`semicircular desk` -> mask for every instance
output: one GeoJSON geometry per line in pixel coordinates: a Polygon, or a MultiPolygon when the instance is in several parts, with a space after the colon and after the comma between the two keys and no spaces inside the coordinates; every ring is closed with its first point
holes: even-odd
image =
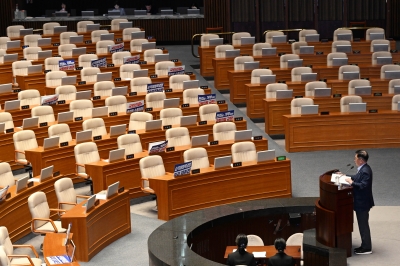
{"type": "MultiPolygon", "coordinates": [[[[232,246],[238,233],[253,234],[260,236],[263,240],[265,245],[272,245],[274,240],[279,237],[286,239],[292,234],[300,232],[304,233],[303,241],[304,265],[322,265],[339,266],[346,262],[346,250],[324,246],[315,240],[315,203],[318,198],[312,197],[304,198],[282,198],[258,200],[229,204],[205,209],[186,214],[171,220],[158,227],[149,237],[148,242],[149,265],[174,265],[207,266],[226,265],[224,254],[227,246],[232,246]],[[290,213],[301,213],[300,218],[294,219],[289,218],[290,213]]],[[[268,258],[275,254],[267,254],[268,258]]]]}

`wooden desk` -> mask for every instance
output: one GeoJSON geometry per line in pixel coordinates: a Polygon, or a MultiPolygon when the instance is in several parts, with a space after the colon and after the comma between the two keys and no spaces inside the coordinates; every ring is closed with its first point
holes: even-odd
{"type": "MultiPolygon", "coordinates": [[[[101,161],[85,165],[86,173],[93,178],[93,187],[94,193],[107,189],[108,186],[118,181],[120,182],[120,186],[122,186],[129,190],[130,198],[133,198],[143,196],[144,194],[141,190],[141,176],[139,162],[141,158],[148,156],[148,152],[146,151],[139,154],[136,154],[134,159],[120,161],[112,163],[101,161]]],[[[176,147],[176,151],[160,153],[158,155],[162,156],[165,168],[167,172],[174,172],[174,167],[175,165],[184,161],[183,156],[184,151],[191,148],[191,146],[182,146],[176,147]]],[[[234,141],[221,141],[219,145],[211,146],[206,146],[204,147],[207,151],[210,163],[214,162],[214,158],[224,156],[231,154],[231,147],[234,141]]],[[[258,141],[254,141],[257,151],[268,150],[268,143],[266,139],[258,141]]]]}
{"type": "MultiPolygon", "coordinates": [[[[275,245],[271,245],[269,246],[247,246],[246,251],[250,253],[255,252],[266,252],[266,257],[256,257],[255,255],[255,258],[262,258],[267,259],[273,256],[277,253],[277,251],[274,246],[275,245]]],[[[290,256],[294,258],[298,263],[301,258],[301,254],[300,249],[301,251],[301,246],[286,246],[285,253],[290,256]]],[[[227,259],[229,254],[233,252],[237,249],[237,246],[227,246],[225,251],[224,258],[227,259]]]]}
{"type": "Polygon", "coordinates": [[[114,196],[107,200],[100,200],[100,205],[93,207],[87,214],[82,206],[83,202],[77,205],[67,212],[61,217],[62,227],[67,228],[68,224],[72,223],[71,231],[73,234],[73,240],[76,245],[75,257],[76,257],[78,261],[88,261],[108,245],[131,232],[131,227],[130,206],[128,192],[125,191],[114,196]]]}
{"type": "Polygon", "coordinates": [[[200,174],[190,175],[174,178],[172,173],[168,173],[164,176],[149,179],[149,185],[156,193],[158,200],[158,218],[162,220],[169,220],[186,213],[214,206],[237,202],[274,197],[291,197],[292,193],[291,182],[291,165],[290,160],[276,162],[272,161],[257,163],[243,163],[243,166],[218,170],[214,170],[213,167],[202,169],[200,174]]]}
{"type": "MultiPolygon", "coordinates": [[[[46,265],[51,265],[49,261],[48,262],[47,257],[52,256],[58,256],[67,254],[66,249],[67,248],[63,245],[63,241],[64,241],[66,236],[65,234],[51,233],[47,233],[44,238],[43,245],[43,255],[46,265]]],[[[74,260],[72,263],[63,264],[61,265],[70,266],[79,266],[78,262],[74,260]]]]}
{"type": "MultiPolygon", "coordinates": [[[[46,194],[48,204],[50,208],[58,208],[57,198],[56,197],[53,183],[64,176],[60,175],[54,178],[50,178],[41,183],[35,182],[33,186],[25,189],[16,194],[16,186],[11,186],[8,191],[12,196],[0,203],[0,225],[7,227],[12,243],[31,233],[31,223],[32,217],[29,210],[28,203],[28,197],[35,192],[42,191],[46,194]]],[[[58,219],[58,214],[54,212],[51,212],[50,219],[58,219]]]]}
{"type": "Polygon", "coordinates": [[[371,148],[393,148],[400,147],[400,136],[398,133],[400,129],[400,115],[398,111],[387,111],[383,110],[378,113],[332,113],[329,115],[283,115],[285,130],[285,147],[286,151],[291,152],[325,150],[356,149],[360,147],[371,148]],[[356,132],[363,132],[366,134],[356,134],[356,132]]]}

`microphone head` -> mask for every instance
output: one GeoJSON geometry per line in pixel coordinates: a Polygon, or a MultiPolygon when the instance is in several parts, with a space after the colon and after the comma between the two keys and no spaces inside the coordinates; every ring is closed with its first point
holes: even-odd
{"type": "Polygon", "coordinates": [[[351,164],[350,163],[347,165],[348,168],[351,164]]]}
{"type": "Polygon", "coordinates": [[[349,169],[353,169],[355,167],[353,166],[349,169]]]}

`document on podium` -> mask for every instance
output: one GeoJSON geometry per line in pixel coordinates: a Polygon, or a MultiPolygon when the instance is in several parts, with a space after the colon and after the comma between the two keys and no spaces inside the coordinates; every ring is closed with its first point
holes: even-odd
{"type": "Polygon", "coordinates": [[[349,185],[351,185],[344,179],[350,178],[352,178],[343,174],[332,174],[331,178],[331,182],[340,184],[349,185]]]}
{"type": "Polygon", "coordinates": [[[265,259],[266,255],[266,251],[262,252],[253,252],[251,253],[255,256],[253,257],[259,258],[263,258],[264,257],[265,259]]]}

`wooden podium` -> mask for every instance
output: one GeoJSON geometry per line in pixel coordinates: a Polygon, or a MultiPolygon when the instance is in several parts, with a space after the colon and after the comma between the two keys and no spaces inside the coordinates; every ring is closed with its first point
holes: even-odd
{"type": "Polygon", "coordinates": [[[345,249],[347,252],[347,257],[351,257],[353,222],[353,191],[352,187],[344,188],[342,190],[338,190],[338,186],[330,182],[332,173],[338,170],[331,170],[320,176],[319,180],[320,194],[320,199],[316,201],[316,237],[318,242],[327,246],[332,247],[345,249]]]}

